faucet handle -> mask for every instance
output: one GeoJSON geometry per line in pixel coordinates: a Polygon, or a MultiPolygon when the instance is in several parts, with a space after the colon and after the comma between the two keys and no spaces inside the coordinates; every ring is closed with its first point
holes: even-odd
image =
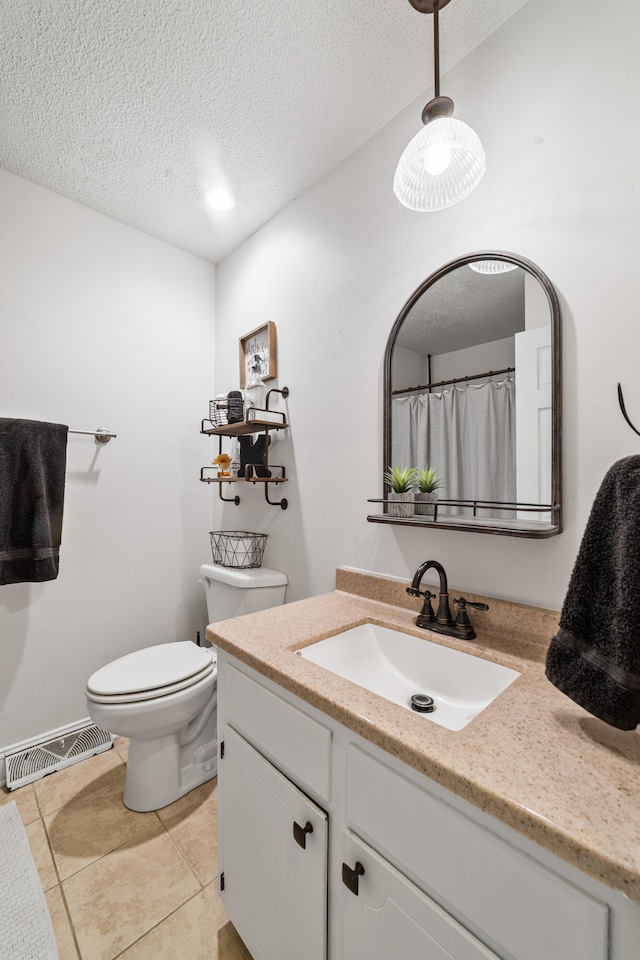
{"type": "Polygon", "coordinates": [[[407,587],[406,591],[410,596],[419,597],[423,597],[427,602],[432,599],[435,599],[437,595],[433,593],[431,593],[428,589],[423,591],[415,587],[407,587]]]}
{"type": "Polygon", "coordinates": [[[462,597],[453,600],[458,606],[458,611],[455,622],[458,627],[467,628],[471,628],[471,627],[466,608],[471,607],[481,611],[485,611],[489,609],[488,605],[484,603],[469,601],[462,597]]]}
{"type": "Polygon", "coordinates": [[[484,603],[478,602],[473,602],[469,601],[462,597],[458,599],[454,599],[454,601],[462,611],[468,606],[474,608],[478,610],[485,611],[489,610],[489,605],[484,603]]]}
{"type": "Polygon", "coordinates": [[[405,589],[410,596],[423,597],[424,601],[421,612],[418,616],[416,623],[420,626],[424,626],[428,623],[432,623],[435,619],[435,615],[432,607],[430,601],[436,598],[436,594],[427,589],[423,591],[416,587],[411,586],[405,589]]]}
{"type": "Polygon", "coordinates": [[[417,595],[423,597],[424,601],[421,612],[418,616],[416,623],[420,626],[424,626],[428,623],[432,623],[435,619],[435,615],[430,601],[438,596],[427,589],[423,591],[417,591],[417,595]]]}
{"type": "Polygon", "coordinates": [[[472,607],[476,609],[485,611],[489,609],[489,605],[482,603],[469,601],[462,597],[453,601],[458,605],[458,610],[455,622],[456,634],[462,638],[471,640],[476,636],[475,631],[469,620],[467,612],[467,607],[472,607]]]}

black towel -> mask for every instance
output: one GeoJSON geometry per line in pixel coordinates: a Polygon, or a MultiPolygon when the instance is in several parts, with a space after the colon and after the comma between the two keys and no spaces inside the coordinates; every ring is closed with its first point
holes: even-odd
{"type": "Polygon", "coordinates": [[[546,675],[555,686],[594,716],[619,729],[632,730],[640,723],[640,456],[630,456],[615,463],[604,478],[592,508],[562,609],[558,633],[553,639],[547,654],[546,675]]]}
{"type": "Polygon", "coordinates": [[[68,426],[27,420],[0,418],[0,585],[23,582],[39,582],[55,579],[58,574],[62,525],[68,426]]]}

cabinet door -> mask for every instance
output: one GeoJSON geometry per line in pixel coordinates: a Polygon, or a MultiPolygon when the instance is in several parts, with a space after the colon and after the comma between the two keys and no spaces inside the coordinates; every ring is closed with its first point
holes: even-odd
{"type": "Polygon", "coordinates": [[[352,960],[464,960],[499,960],[499,958],[378,854],[347,830],[344,845],[344,860],[349,871],[360,863],[362,871],[358,879],[357,894],[345,885],[343,889],[344,920],[342,957],[352,960]]]}
{"type": "Polygon", "coordinates": [[[219,762],[220,872],[224,872],[224,888],[221,894],[228,914],[255,960],[326,960],[326,914],[328,821],[326,814],[227,724],[223,730],[224,758],[219,762]]]}

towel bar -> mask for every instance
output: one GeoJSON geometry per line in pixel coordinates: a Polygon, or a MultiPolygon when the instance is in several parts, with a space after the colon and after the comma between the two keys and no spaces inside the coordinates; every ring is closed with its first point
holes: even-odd
{"type": "Polygon", "coordinates": [[[118,435],[103,428],[99,428],[93,431],[69,429],[69,433],[94,436],[95,442],[101,444],[107,444],[111,438],[116,438],[118,435]]]}

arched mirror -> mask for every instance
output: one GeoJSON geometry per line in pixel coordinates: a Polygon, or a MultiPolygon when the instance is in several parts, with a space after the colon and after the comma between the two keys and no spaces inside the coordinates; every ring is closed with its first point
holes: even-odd
{"type": "Polygon", "coordinates": [[[546,275],[534,264],[518,255],[502,252],[478,252],[456,259],[437,270],[412,294],[396,320],[386,348],[384,382],[384,471],[395,466],[434,470],[441,483],[428,506],[403,506],[403,517],[391,499],[391,487],[385,483],[381,514],[368,516],[368,520],[528,537],[549,537],[561,532],[561,402],[560,313],[557,296],[546,275]]]}

